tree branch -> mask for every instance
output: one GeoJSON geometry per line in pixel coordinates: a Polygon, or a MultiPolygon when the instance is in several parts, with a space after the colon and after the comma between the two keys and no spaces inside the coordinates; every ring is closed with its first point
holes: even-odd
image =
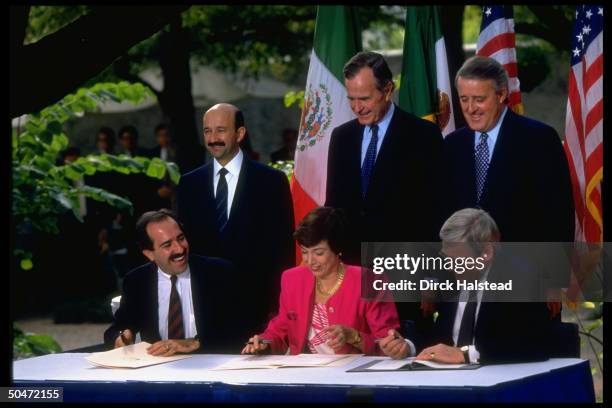
{"type": "Polygon", "coordinates": [[[190,6],[182,5],[179,6],[150,6],[144,7],[122,6],[101,6],[93,8],[91,12],[53,34],[47,36],[35,43],[25,46],[21,45],[15,50],[11,50],[11,77],[10,100],[11,117],[37,111],[60,99],[97,74],[135,45],[149,37],[161,29],[173,18],[178,16],[190,6]]]}

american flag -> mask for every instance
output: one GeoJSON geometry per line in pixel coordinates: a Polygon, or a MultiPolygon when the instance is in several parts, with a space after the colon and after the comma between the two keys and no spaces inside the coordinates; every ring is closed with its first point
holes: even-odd
{"type": "Polygon", "coordinates": [[[508,103],[511,109],[519,114],[523,114],[523,107],[521,102],[520,85],[518,77],[518,69],[515,45],[515,38],[513,12],[512,6],[491,6],[485,5],[482,9],[482,17],[479,37],[477,45],[476,55],[489,57],[493,58],[503,65],[507,71],[509,76],[509,90],[508,103]]]}
{"type": "Polygon", "coordinates": [[[582,5],[576,7],[571,49],[571,68],[569,74],[569,86],[566,116],[565,139],[564,147],[570,168],[576,212],[576,242],[601,242],[603,238],[603,225],[601,191],[601,183],[603,172],[603,6],[591,5],[582,5]]]}

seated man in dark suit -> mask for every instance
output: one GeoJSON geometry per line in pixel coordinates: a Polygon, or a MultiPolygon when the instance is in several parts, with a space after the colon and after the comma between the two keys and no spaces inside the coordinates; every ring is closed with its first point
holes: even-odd
{"type": "MultiPolygon", "coordinates": [[[[519,302],[518,300],[538,300],[537,292],[531,294],[530,287],[535,276],[523,272],[524,266],[497,251],[500,233],[494,220],[484,210],[468,208],[455,212],[443,225],[440,232],[444,258],[480,258],[481,268],[476,267],[462,271],[456,270],[454,291],[440,291],[438,299],[446,298],[436,304],[438,314],[436,322],[416,321],[417,337],[413,339],[421,353],[415,358],[446,363],[496,363],[543,360],[549,357],[547,347],[550,337],[551,322],[548,318],[548,311],[545,302],[519,302]],[[476,290],[463,289],[457,285],[458,281],[507,283],[509,277],[513,279],[512,291],[500,292],[480,288],[476,290]]],[[[391,330],[388,336],[379,343],[384,353],[394,358],[402,358],[408,355],[408,347],[397,332],[391,330]]]]}
{"type": "MultiPolygon", "coordinates": [[[[107,346],[121,347],[134,342],[136,334],[140,333],[143,341],[153,343],[148,350],[152,355],[167,356],[177,353],[204,352],[216,352],[236,349],[237,345],[230,344],[229,322],[232,312],[217,294],[230,293],[225,284],[233,271],[231,264],[220,259],[189,255],[189,244],[175,215],[168,209],[143,213],[136,225],[137,239],[143,253],[151,262],[132,270],[124,279],[120,306],[115,315],[113,324],[105,331],[104,338],[107,346]]],[[[231,324],[238,324],[234,319],[231,324]]]]}

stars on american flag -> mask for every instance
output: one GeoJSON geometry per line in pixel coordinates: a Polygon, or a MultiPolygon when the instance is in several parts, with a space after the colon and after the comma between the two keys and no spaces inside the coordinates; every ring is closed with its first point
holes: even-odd
{"type": "Polygon", "coordinates": [[[485,10],[483,10],[487,17],[488,17],[492,14],[492,10],[491,7],[486,7],[485,10]]]}
{"type": "Polygon", "coordinates": [[[575,39],[571,50],[573,59],[579,59],[582,55],[590,43],[601,31],[602,27],[603,7],[593,5],[591,6],[585,6],[577,7],[576,12],[575,11],[577,25],[574,30],[574,35],[575,39]]]}

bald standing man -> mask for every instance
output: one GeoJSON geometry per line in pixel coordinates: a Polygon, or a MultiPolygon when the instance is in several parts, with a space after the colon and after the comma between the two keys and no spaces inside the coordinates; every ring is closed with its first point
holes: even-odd
{"type": "Polygon", "coordinates": [[[203,117],[204,145],[213,157],[210,162],[182,176],[178,187],[177,200],[178,215],[183,224],[193,253],[227,259],[234,263],[241,275],[240,281],[235,282],[235,290],[224,295],[235,300],[236,304],[243,305],[239,325],[246,332],[242,338],[247,338],[254,332],[261,332],[268,320],[268,315],[276,310],[280,291],[280,276],[283,270],[296,265],[292,238],[293,226],[293,209],[288,180],[285,174],[268,166],[252,161],[244,154],[239,145],[247,132],[243,114],[235,105],[220,103],[207,110],[203,117]]]}

